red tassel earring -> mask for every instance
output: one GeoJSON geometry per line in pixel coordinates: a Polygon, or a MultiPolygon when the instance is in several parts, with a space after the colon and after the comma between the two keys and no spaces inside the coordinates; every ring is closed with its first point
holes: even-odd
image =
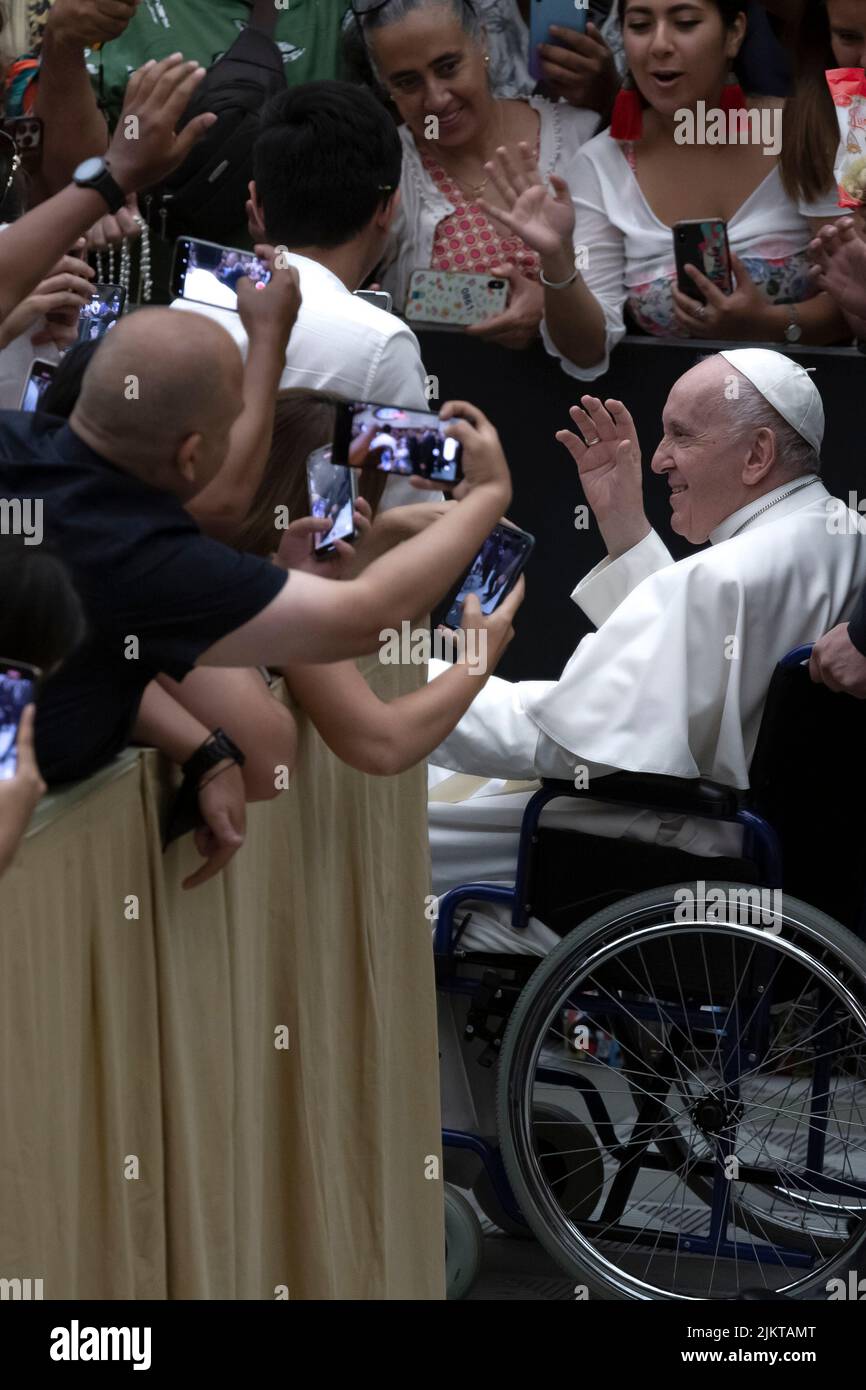
{"type": "Polygon", "coordinates": [[[622,142],[633,142],[641,139],[643,132],[643,109],[640,94],[629,72],[614,102],[610,127],[610,133],[613,139],[622,142]]]}
{"type": "Polygon", "coordinates": [[[739,113],[738,127],[746,117],[747,105],[747,98],[735,74],[731,72],[721,93],[720,106],[727,116],[731,111],[739,113]]]}

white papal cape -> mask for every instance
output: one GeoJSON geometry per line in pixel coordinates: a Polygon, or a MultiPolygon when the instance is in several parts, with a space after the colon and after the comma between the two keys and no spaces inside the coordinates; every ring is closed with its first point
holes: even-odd
{"type": "MultiPolygon", "coordinates": [[[[849,615],[866,581],[866,521],[830,496],[818,478],[792,493],[802,479],[791,482],[728,517],[711,535],[711,547],[677,563],[654,531],[620,558],[602,561],[571,595],[598,628],[582,640],[558,681],[508,682],[492,677],[459,724],[431,757],[430,827],[436,892],[466,881],[513,881],[520,817],[531,790],[509,786],[501,779],[549,776],[574,780],[576,767],[587,767],[589,779],[617,769],[693,778],[700,776],[745,789],[773,667],[788,650],[814,640],[849,615]],[[468,792],[443,769],[492,779],[468,792]]],[[[628,835],[701,854],[737,854],[740,842],[739,829],[653,813],[560,801],[546,814],[545,823],[577,825],[597,835],[628,835]]]]}

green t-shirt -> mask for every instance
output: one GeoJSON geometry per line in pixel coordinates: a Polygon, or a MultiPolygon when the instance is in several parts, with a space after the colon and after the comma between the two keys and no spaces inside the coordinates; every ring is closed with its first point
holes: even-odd
{"type": "MultiPolygon", "coordinates": [[[[175,51],[208,67],[228,49],[250,17],[251,5],[242,0],[142,0],[126,31],[98,52],[86,51],[87,66],[112,126],[121,112],[125,88],[131,73],[149,59],[161,60],[175,51]]],[[[347,7],[347,0],[289,0],[283,5],[276,0],[278,13],[274,38],[282,52],[288,86],[314,80],[338,77],[340,21],[347,7]]]]}

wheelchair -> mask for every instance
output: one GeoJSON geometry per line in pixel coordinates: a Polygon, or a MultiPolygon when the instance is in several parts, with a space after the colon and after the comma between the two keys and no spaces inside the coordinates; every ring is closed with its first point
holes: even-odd
{"type": "Polygon", "coordinates": [[[806,646],[789,654],[774,671],[745,794],[708,782],[618,772],[585,789],[547,781],[526,805],[514,887],[470,882],[442,896],[433,939],[438,988],[457,1019],[464,1066],[496,1081],[494,1118],[477,1131],[444,1127],[448,1297],[465,1296],[480,1261],[479,1221],[464,1191],[502,1231],[534,1236],[569,1277],[576,1297],[626,1301],[766,1298],[823,1299],[858,1261],[866,1235],[866,952],[863,940],[866,838],[842,791],[850,781],[865,787],[864,709],[859,702],[811,684],[806,646]],[[629,869],[627,842],[615,841],[614,882],[599,890],[590,873],[598,846],[591,836],[543,827],[544,808],[563,795],[699,817],[742,827],[741,861],[697,860],[683,854],[672,877],[670,853],[643,846],[629,869]],[[461,945],[475,904],[505,908],[517,932],[534,916],[555,927],[561,940],[542,957],[472,951],[461,945]]]}

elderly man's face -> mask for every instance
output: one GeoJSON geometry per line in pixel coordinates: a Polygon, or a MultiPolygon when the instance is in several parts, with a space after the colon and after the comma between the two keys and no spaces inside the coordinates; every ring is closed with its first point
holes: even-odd
{"type": "Polygon", "coordinates": [[[712,357],[684,375],[672,389],[663,414],[664,436],[652,460],[653,472],[666,475],[671,491],[672,529],[695,545],[705,542],[715,527],[750,500],[750,491],[743,482],[743,471],[749,455],[749,445],[737,423],[736,402],[725,398],[726,385],[733,371],[724,358],[712,357]]]}

